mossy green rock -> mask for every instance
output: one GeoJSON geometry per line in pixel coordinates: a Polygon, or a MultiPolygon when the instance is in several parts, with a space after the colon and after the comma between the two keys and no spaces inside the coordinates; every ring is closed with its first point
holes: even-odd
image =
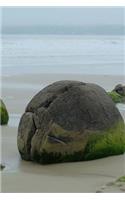
{"type": "Polygon", "coordinates": [[[44,164],[51,163],[64,162],[88,160],[100,158],[112,155],[122,154],[125,150],[125,125],[120,113],[113,102],[104,89],[97,85],[75,81],[58,81],[40,91],[29,103],[24,114],[21,118],[18,130],[18,135],[17,142],[19,151],[21,155],[22,159],[35,161],[44,164]]]}
{"type": "Polygon", "coordinates": [[[2,125],[6,125],[8,123],[9,117],[8,112],[5,105],[1,99],[0,100],[0,124],[2,125]]]}
{"type": "Polygon", "coordinates": [[[124,86],[120,84],[119,84],[117,85],[116,85],[114,89],[112,90],[114,91],[108,92],[108,95],[111,97],[115,104],[116,103],[125,103],[125,86],[124,86]]]}
{"type": "Polygon", "coordinates": [[[115,91],[111,91],[113,92],[108,92],[109,97],[110,96],[114,103],[125,103],[125,96],[123,96],[119,94],[115,91]]]}

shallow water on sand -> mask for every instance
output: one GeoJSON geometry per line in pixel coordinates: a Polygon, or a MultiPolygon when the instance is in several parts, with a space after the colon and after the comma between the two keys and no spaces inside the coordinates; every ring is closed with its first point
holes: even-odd
{"type": "Polygon", "coordinates": [[[10,114],[9,117],[9,121],[8,126],[11,127],[18,127],[21,116],[21,114],[17,114],[13,113],[14,114],[10,114]]]}
{"type": "Polygon", "coordinates": [[[119,104],[121,103],[117,104],[117,106],[119,109],[120,110],[125,111],[125,104],[119,104]]]}

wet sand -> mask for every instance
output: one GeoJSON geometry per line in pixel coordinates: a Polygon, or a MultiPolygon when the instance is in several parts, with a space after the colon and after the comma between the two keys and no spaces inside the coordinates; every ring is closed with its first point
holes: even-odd
{"type": "MultiPolygon", "coordinates": [[[[2,77],[2,97],[7,107],[10,114],[10,120],[8,126],[2,126],[2,162],[6,167],[1,173],[2,181],[1,188],[2,192],[99,192],[102,187],[106,187],[105,185],[109,182],[115,181],[119,177],[125,174],[125,156],[123,155],[109,157],[92,161],[69,163],[56,164],[48,165],[40,165],[35,163],[23,161],[21,160],[17,149],[17,145],[16,141],[17,137],[17,129],[19,121],[21,115],[24,111],[27,104],[32,97],[41,89],[54,81],[59,80],[64,80],[68,79],[75,80],[79,80],[85,82],[93,82],[98,84],[102,86],[107,90],[111,90],[116,84],[121,83],[125,83],[124,77],[116,76],[98,76],[69,75],[60,74],[56,75],[52,74],[44,74],[34,75],[31,74],[27,75],[21,75],[10,77],[2,77]]],[[[116,187],[112,189],[107,187],[106,192],[125,192],[116,187]]],[[[125,119],[125,107],[119,104],[120,111],[125,119]]]]}

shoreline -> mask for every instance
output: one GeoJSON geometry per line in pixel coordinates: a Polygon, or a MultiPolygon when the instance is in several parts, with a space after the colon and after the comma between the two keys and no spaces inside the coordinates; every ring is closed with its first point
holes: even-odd
{"type": "Polygon", "coordinates": [[[8,109],[9,113],[13,113],[18,114],[18,113],[22,114],[24,111],[27,104],[35,94],[36,94],[42,89],[46,86],[56,81],[63,80],[76,80],[84,82],[89,82],[97,84],[104,88],[107,92],[113,90],[116,85],[120,83],[125,85],[125,78],[124,76],[120,76],[100,75],[93,75],[73,74],[33,74],[29,73],[31,74],[15,75],[7,77],[6,76],[2,76],[2,87],[1,94],[4,101],[8,109]]]}
{"type": "Polygon", "coordinates": [[[123,75],[104,75],[80,74],[76,74],[72,73],[68,74],[43,73],[35,74],[30,73],[28,74],[14,75],[6,76],[2,76],[1,79],[2,88],[2,92],[6,89],[20,89],[38,90],[42,89],[48,85],[53,83],[54,82],[62,80],[73,80],[85,82],[94,83],[99,85],[105,89],[107,91],[111,91],[119,83],[124,85],[125,83],[125,76],[123,75]]]}

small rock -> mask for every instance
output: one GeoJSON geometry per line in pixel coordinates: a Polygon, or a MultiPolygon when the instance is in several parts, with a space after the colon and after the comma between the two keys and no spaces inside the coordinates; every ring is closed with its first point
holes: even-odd
{"type": "Polygon", "coordinates": [[[100,190],[97,190],[96,193],[102,193],[104,191],[100,190]]]}
{"type": "Polygon", "coordinates": [[[6,167],[4,165],[0,164],[0,170],[2,170],[6,167]]]}
{"type": "Polygon", "coordinates": [[[121,85],[123,84],[120,84],[116,85],[116,86],[113,91],[115,91],[119,94],[123,96],[125,96],[125,86],[121,85]]]}

